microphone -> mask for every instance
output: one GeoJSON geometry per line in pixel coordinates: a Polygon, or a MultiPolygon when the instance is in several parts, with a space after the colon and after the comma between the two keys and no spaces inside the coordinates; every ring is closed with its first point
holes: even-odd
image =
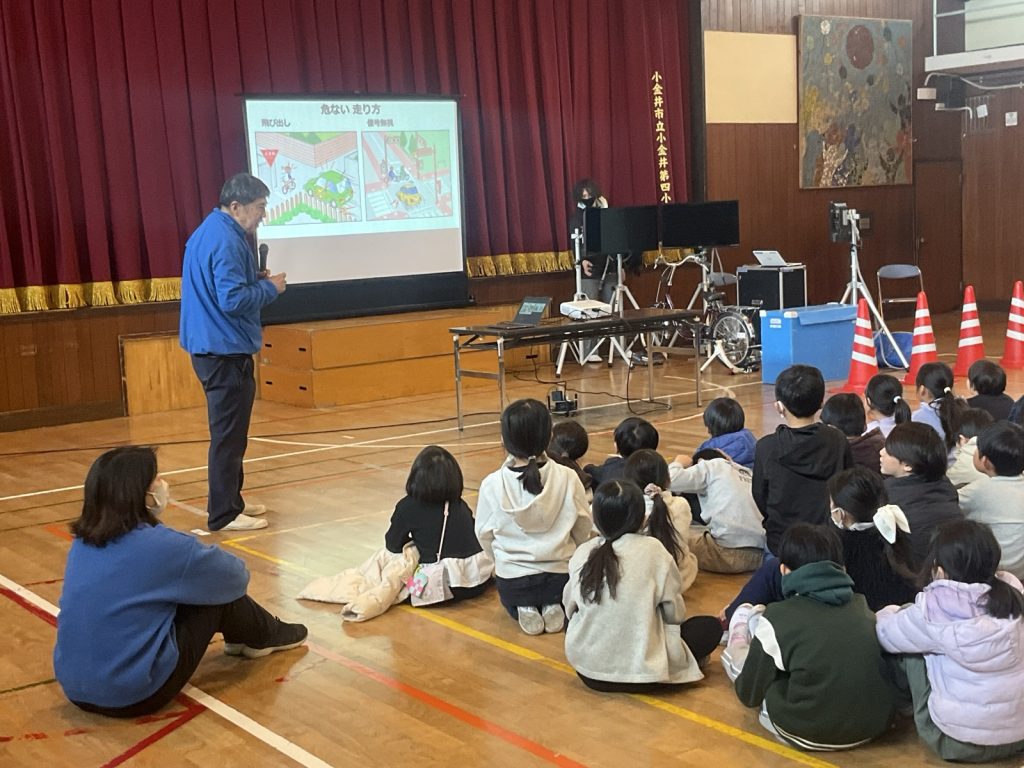
{"type": "Polygon", "coordinates": [[[269,250],[269,246],[265,243],[261,243],[258,250],[259,256],[259,271],[262,273],[267,270],[267,258],[269,250]]]}

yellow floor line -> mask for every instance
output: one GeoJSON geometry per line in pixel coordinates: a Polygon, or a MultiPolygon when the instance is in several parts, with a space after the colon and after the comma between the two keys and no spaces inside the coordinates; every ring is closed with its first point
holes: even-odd
{"type": "MultiPolygon", "coordinates": [[[[626,694],[652,707],[739,740],[750,745],[812,768],[839,768],[834,764],[820,759],[772,740],[754,734],[655,697],[637,694],[626,694]]],[[[399,605],[399,609],[530,661],[534,661],[567,674],[576,674],[570,665],[516,644],[478,630],[432,611],[413,608],[406,605],[399,605]]],[[[307,568],[246,547],[232,539],[223,543],[254,556],[271,562],[283,568],[314,577],[314,572],[307,568]]]]}

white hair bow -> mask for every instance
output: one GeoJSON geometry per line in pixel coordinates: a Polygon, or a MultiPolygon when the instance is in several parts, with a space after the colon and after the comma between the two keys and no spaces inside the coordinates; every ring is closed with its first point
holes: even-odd
{"type": "Polygon", "coordinates": [[[644,495],[652,499],[663,492],[663,489],[657,485],[653,483],[649,483],[644,487],[643,491],[644,495]]]}
{"type": "Polygon", "coordinates": [[[877,510],[872,519],[875,526],[886,541],[890,544],[895,543],[898,528],[907,534],[911,533],[909,523],[902,509],[898,505],[887,504],[877,510]]]}

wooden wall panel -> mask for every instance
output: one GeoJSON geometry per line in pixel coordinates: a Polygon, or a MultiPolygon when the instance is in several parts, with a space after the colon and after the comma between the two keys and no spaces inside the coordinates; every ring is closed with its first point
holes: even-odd
{"type": "Polygon", "coordinates": [[[1014,280],[1024,280],[1024,217],[1019,213],[1024,207],[1024,94],[1018,89],[991,92],[973,103],[987,103],[989,115],[983,120],[968,121],[964,141],[963,184],[964,190],[963,214],[964,226],[964,281],[974,285],[978,300],[1008,306],[1014,280]],[[1008,110],[1018,112],[1018,126],[1005,127],[1005,114],[1008,110]]]}

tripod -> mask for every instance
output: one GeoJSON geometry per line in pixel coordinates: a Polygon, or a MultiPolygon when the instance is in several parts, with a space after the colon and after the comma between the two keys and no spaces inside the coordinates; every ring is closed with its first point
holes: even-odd
{"type": "Polygon", "coordinates": [[[857,222],[861,216],[854,210],[849,209],[842,211],[846,222],[850,228],[850,281],[847,285],[839,303],[846,303],[848,296],[852,305],[856,307],[858,303],[858,293],[864,298],[875,321],[878,325],[879,329],[878,333],[884,334],[894,349],[899,360],[904,368],[909,368],[909,363],[898,345],[874,302],[870,292],[865,283],[859,266],[858,249],[860,245],[860,234],[857,222]]]}
{"type": "MultiPolygon", "coordinates": [[[[612,313],[623,317],[626,307],[625,302],[626,298],[635,310],[640,308],[635,298],[624,281],[623,254],[619,252],[616,256],[616,283],[611,301],[612,313]]],[[[639,335],[632,337],[628,345],[624,343],[624,337],[606,337],[609,342],[608,359],[608,366],[612,364],[615,355],[617,352],[627,365],[631,364],[629,352],[639,335]]],[[[595,353],[605,339],[602,339],[595,348],[595,353]]]]}

